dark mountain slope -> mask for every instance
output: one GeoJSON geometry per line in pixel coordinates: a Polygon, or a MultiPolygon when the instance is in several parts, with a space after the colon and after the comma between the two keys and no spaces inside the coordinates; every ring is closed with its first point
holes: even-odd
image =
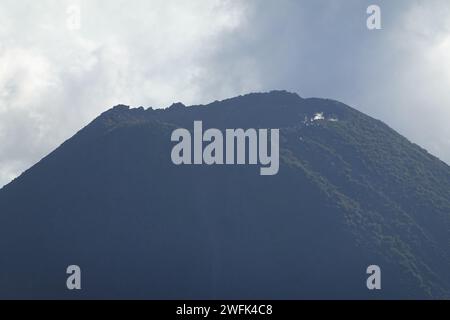
{"type": "Polygon", "coordinates": [[[202,106],[186,107],[178,103],[165,110],[130,109],[125,106],[118,106],[106,112],[25,173],[0,191],[0,297],[75,298],[425,298],[450,298],[450,168],[382,123],[336,101],[317,99],[305,99],[282,90],[263,94],[250,94],[202,106]],[[194,120],[203,120],[204,128],[280,128],[280,171],[276,176],[260,176],[258,166],[174,166],[170,160],[172,130],[179,127],[192,128],[194,120]],[[82,267],[82,291],[72,293],[65,288],[65,269],[70,263],[82,267]],[[366,287],[366,267],[377,263],[382,269],[382,291],[369,291],[366,287]]]}

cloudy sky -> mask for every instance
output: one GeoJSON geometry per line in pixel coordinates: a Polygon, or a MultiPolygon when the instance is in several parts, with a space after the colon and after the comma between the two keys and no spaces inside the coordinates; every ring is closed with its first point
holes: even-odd
{"type": "Polygon", "coordinates": [[[205,103],[249,92],[282,89],[293,91],[304,97],[323,97],[337,99],[381,120],[450,164],[450,1],[446,0],[290,0],[203,1],[145,0],[1,0],[0,5],[0,187],[31,166],[106,109],[120,103],[135,106],[166,107],[177,100],[187,104],[205,103]],[[372,3],[381,7],[382,30],[368,30],[366,9],[372,3]]]}

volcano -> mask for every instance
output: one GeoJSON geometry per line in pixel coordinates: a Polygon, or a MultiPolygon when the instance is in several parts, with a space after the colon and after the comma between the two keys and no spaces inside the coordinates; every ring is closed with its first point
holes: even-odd
{"type": "Polygon", "coordinates": [[[105,112],[30,169],[0,190],[0,298],[78,299],[382,299],[450,298],[450,167],[384,124],[342,103],[330,99],[304,98],[285,90],[263,93],[253,93],[204,105],[186,106],[178,102],[165,109],[135,108],[119,105],[105,112]],[[178,128],[192,128],[195,121],[202,121],[204,129],[279,129],[279,171],[273,175],[259,175],[259,167],[247,165],[175,165],[171,160],[171,133],[178,128]],[[81,290],[67,290],[66,267],[77,264],[81,270],[81,290]],[[381,270],[381,290],[368,290],[366,268],[376,264],[381,270]]]}

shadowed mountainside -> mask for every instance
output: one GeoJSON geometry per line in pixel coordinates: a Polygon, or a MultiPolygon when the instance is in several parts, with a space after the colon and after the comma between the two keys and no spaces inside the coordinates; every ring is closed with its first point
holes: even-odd
{"type": "Polygon", "coordinates": [[[286,299],[309,298],[450,298],[450,167],[383,124],[339,102],[317,98],[306,99],[284,91],[273,91],[268,93],[255,93],[205,105],[187,107],[179,102],[166,109],[134,109],[121,105],[107,111],[18,178],[0,190],[0,298],[264,298],[286,299]],[[170,135],[175,128],[182,127],[192,130],[193,120],[202,120],[204,128],[280,128],[280,170],[276,176],[259,176],[259,166],[177,166],[172,164],[170,135]],[[369,291],[366,287],[366,267],[372,264],[380,265],[382,272],[382,291],[369,291]],[[66,267],[73,263],[82,268],[82,291],[66,290],[66,267]]]}

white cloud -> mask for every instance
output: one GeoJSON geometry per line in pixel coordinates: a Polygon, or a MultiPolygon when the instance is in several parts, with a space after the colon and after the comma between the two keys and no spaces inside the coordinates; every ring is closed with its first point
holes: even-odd
{"type": "Polygon", "coordinates": [[[39,0],[1,0],[0,9],[0,187],[36,162],[107,108],[120,103],[138,106],[165,107],[178,100],[188,104],[203,103],[253,91],[276,89],[293,90],[304,96],[317,96],[338,99],[382,120],[443,159],[450,163],[450,127],[447,123],[450,118],[450,59],[450,3],[446,0],[414,1],[379,1],[382,11],[383,30],[368,32],[365,22],[367,5],[361,0],[344,1],[338,7],[334,1],[293,1],[161,0],[39,0]],[[72,31],[67,26],[67,8],[74,5],[80,6],[81,29],[72,31]]]}
{"type": "Polygon", "coordinates": [[[378,72],[382,75],[376,79],[377,83],[373,85],[377,87],[376,99],[366,104],[366,108],[374,110],[381,109],[376,114],[414,142],[424,147],[433,154],[450,163],[450,128],[447,123],[450,118],[450,61],[449,57],[450,47],[450,2],[437,0],[412,2],[401,15],[387,38],[385,55],[393,57],[390,64],[386,65],[383,71],[378,72]],[[389,109],[395,115],[389,119],[384,116],[389,109]],[[380,107],[376,103],[385,105],[380,107]]]}
{"type": "Polygon", "coordinates": [[[141,1],[137,0],[131,1],[14,1],[4,0],[0,5],[0,143],[0,186],[8,182],[41,158],[108,107],[121,103],[139,106],[166,107],[176,100],[188,103],[208,102],[220,91],[222,97],[249,90],[244,82],[236,82],[233,75],[220,75],[216,72],[219,67],[214,58],[229,37],[245,24],[248,7],[243,2],[221,1],[141,1]],[[67,27],[67,20],[72,17],[66,9],[74,5],[80,8],[80,30],[72,30],[67,27]]]}

